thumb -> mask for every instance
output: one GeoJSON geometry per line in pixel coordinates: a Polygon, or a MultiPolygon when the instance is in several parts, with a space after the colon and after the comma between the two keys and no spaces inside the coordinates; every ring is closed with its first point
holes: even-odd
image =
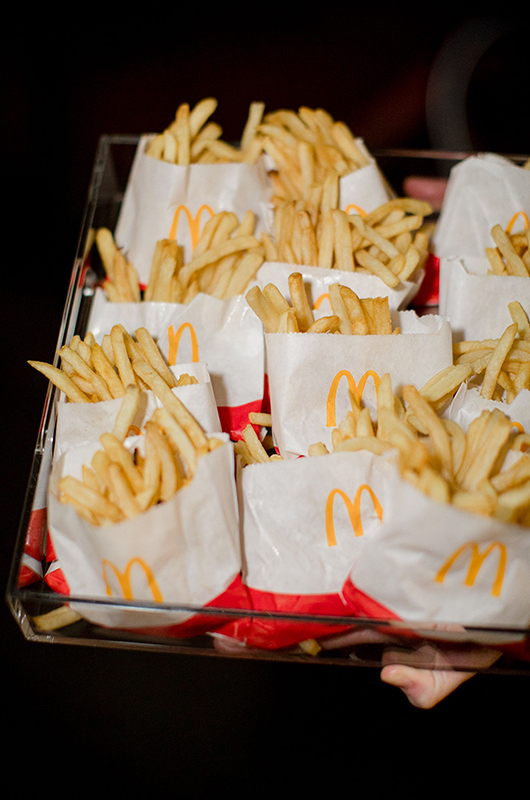
{"type": "Polygon", "coordinates": [[[411,704],[416,707],[424,709],[432,708],[452,692],[461,684],[473,676],[473,672],[463,672],[439,670],[428,670],[399,665],[390,665],[383,668],[381,672],[381,680],[386,683],[402,689],[411,704]]]}

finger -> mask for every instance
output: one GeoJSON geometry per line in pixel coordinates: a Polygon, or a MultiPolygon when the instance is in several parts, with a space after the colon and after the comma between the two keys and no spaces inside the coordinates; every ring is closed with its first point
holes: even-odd
{"type": "Polygon", "coordinates": [[[435,211],[439,211],[441,208],[447,183],[447,179],[435,177],[409,176],[404,181],[403,189],[406,195],[416,198],[426,200],[430,203],[435,211]]]}
{"type": "Polygon", "coordinates": [[[450,694],[460,685],[472,677],[476,673],[468,673],[451,671],[418,669],[406,666],[395,665],[391,666],[385,666],[381,672],[381,680],[386,683],[400,688],[413,706],[424,709],[429,709],[433,707],[450,694]]]}
{"type": "Polygon", "coordinates": [[[400,639],[382,634],[375,630],[365,629],[343,633],[342,634],[319,640],[319,643],[324,650],[337,649],[349,646],[354,646],[360,644],[387,643],[398,643],[400,639]]]}

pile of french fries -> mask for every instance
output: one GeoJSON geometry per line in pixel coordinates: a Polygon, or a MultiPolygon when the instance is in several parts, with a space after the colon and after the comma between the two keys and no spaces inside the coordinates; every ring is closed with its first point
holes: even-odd
{"type": "Polygon", "coordinates": [[[530,390],[530,324],[527,316],[519,301],[513,301],[507,306],[513,321],[499,338],[455,343],[453,347],[453,365],[438,373],[420,389],[420,393],[431,405],[434,410],[438,411],[450,401],[463,383],[480,390],[480,395],[483,399],[509,403],[524,389],[530,390]]]}
{"type": "Polygon", "coordinates": [[[274,210],[274,240],[264,239],[267,260],[353,272],[358,271],[376,275],[389,287],[394,288],[402,281],[409,280],[417,269],[424,265],[428,255],[431,227],[424,225],[424,218],[433,212],[428,203],[410,198],[399,198],[389,201],[363,217],[359,214],[349,214],[338,209],[338,187],[333,196],[325,196],[326,202],[321,208],[313,208],[303,201],[281,201],[274,210]]]}
{"type": "Polygon", "coordinates": [[[222,211],[213,215],[204,227],[191,259],[187,264],[180,264],[176,244],[167,240],[158,243],[154,256],[148,285],[144,300],[161,300],[165,298],[174,302],[188,303],[201,291],[223,300],[242,294],[264,261],[264,248],[254,234],[256,217],[249,209],[241,223],[234,212],[222,211]]]}
{"type": "Polygon", "coordinates": [[[73,505],[79,515],[94,525],[106,527],[137,516],[158,503],[171,499],[177,491],[193,479],[199,458],[222,444],[221,440],[214,437],[207,437],[200,425],[180,401],[169,401],[161,408],[155,410],[150,421],[145,424],[144,454],[137,449],[133,452],[125,446],[124,441],[137,411],[140,393],[139,386],[131,385],[127,387],[113,432],[101,435],[100,440],[103,449],[96,452],[89,465],[82,465],[82,479],[67,475],[59,482],[59,498],[62,503],[73,505]]]}
{"type": "Polygon", "coordinates": [[[160,134],[155,137],[148,145],[146,151],[148,155],[166,162],[183,166],[194,164],[209,164],[238,162],[251,164],[256,162],[262,152],[262,145],[256,135],[256,131],[263,118],[264,104],[259,102],[251,103],[241,139],[241,144],[239,148],[225,142],[221,138],[223,132],[221,126],[209,119],[218,107],[216,98],[205,98],[197,103],[192,109],[188,103],[183,103],[178,106],[174,121],[160,134]]]}
{"type": "Polygon", "coordinates": [[[509,275],[521,277],[530,277],[530,228],[514,233],[509,233],[504,230],[501,225],[495,225],[490,231],[495,247],[486,248],[485,252],[490,266],[490,274],[499,275],[509,275]]]}
{"type": "MultiPolygon", "coordinates": [[[[350,392],[352,409],[332,433],[332,451],[351,451],[366,450],[381,455],[397,449],[401,476],[435,501],[452,504],[463,510],[530,527],[530,456],[525,452],[530,444],[530,435],[518,433],[507,416],[501,410],[485,411],[472,421],[466,432],[454,421],[442,419],[414,386],[403,386],[401,397],[393,393],[390,377],[387,373],[382,379],[378,390],[377,421],[373,422],[367,408],[362,408],[350,392]],[[515,456],[515,463],[503,469],[508,456],[515,456]]],[[[329,453],[324,443],[316,443],[307,450],[310,457],[329,453]]]]}
{"type": "Polygon", "coordinates": [[[272,425],[271,414],[252,412],[249,415],[249,423],[243,431],[241,440],[234,442],[234,452],[239,461],[240,465],[244,467],[250,464],[266,463],[274,461],[283,460],[282,456],[275,452],[272,437],[268,432],[262,440],[256,432],[254,426],[260,426],[266,428],[271,429],[272,425]]]}
{"type": "Polygon", "coordinates": [[[129,386],[136,386],[140,389],[152,389],[162,402],[173,387],[199,382],[196,378],[187,374],[182,375],[177,379],[167,365],[155,341],[147,329],[142,327],[135,331],[136,341],[122,324],[117,324],[103,337],[101,345],[97,343],[92,333],[88,332],[84,339],[75,334],[68,345],[59,348],[60,367],[38,361],[27,361],[30,365],[45,375],[66,397],[67,401],[75,403],[98,402],[124,397],[129,386]]]}
{"type": "Polygon", "coordinates": [[[205,225],[191,259],[187,264],[183,263],[182,249],[176,240],[168,239],[159,240],[155,247],[148,284],[145,291],[141,292],[136,272],[116,245],[112,233],[106,228],[98,229],[95,240],[107,275],[104,287],[111,302],[132,302],[147,301],[189,304],[200,291],[223,301],[243,293],[263,262],[265,255],[265,247],[254,234],[256,221],[254,213],[250,209],[240,223],[234,212],[222,211],[212,216],[205,225]]]}
{"type": "Polygon", "coordinates": [[[318,206],[327,181],[333,182],[340,177],[351,173],[370,163],[365,154],[359,147],[349,127],[343,122],[335,121],[331,115],[322,109],[312,109],[303,106],[297,112],[283,109],[266,114],[257,131],[263,151],[269,155],[277,168],[272,176],[274,188],[273,204],[281,200],[304,200],[318,206]]]}
{"type": "Polygon", "coordinates": [[[348,335],[392,334],[399,333],[399,328],[394,329],[390,313],[388,297],[360,298],[348,287],[337,284],[330,285],[329,292],[333,314],[315,319],[307,296],[302,274],[297,272],[289,275],[288,281],[291,303],[286,299],[275,284],[269,283],[261,290],[258,286],[254,286],[246,293],[246,301],[260,319],[266,333],[340,333],[348,335]]]}
{"type": "Polygon", "coordinates": [[[117,247],[112,233],[108,228],[102,227],[96,231],[94,239],[106,273],[105,289],[110,302],[138,302],[142,299],[138,275],[135,268],[127,259],[121,249],[117,247]]]}

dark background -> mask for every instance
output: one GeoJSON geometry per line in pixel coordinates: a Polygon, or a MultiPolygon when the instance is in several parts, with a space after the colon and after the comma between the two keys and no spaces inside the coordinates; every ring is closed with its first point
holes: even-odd
{"type": "MultiPolygon", "coordinates": [[[[27,358],[52,361],[82,218],[95,150],[101,133],[137,133],[162,130],[171,120],[178,104],[214,95],[220,102],[215,116],[229,141],[239,138],[251,100],[264,100],[268,109],[320,106],[347,123],[371,148],[404,147],[493,150],[508,153],[530,153],[525,111],[530,74],[528,49],[517,14],[475,14],[439,4],[362,5],[329,3],[318,7],[266,5],[184,9],[178,4],[96,12],[73,7],[64,15],[46,8],[13,10],[3,17],[1,101],[2,186],[5,197],[2,232],[3,252],[1,304],[3,409],[1,580],[6,582],[46,389],[43,379],[26,365],[27,358]]],[[[414,709],[398,689],[382,685],[377,670],[229,660],[26,643],[5,606],[2,612],[3,712],[8,741],[5,773],[18,776],[19,783],[74,790],[144,784],[190,798],[221,787],[256,796],[283,788],[315,792],[322,779],[328,791],[392,785],[412,787],[426,765],[432,775],[448,774],[454,759],[465,761],[477,744],[498,754],[508,745],[516,764],[517,741],[511,732],[515,716],[527,717],[530,683],[527,677],[476,676],[430,712],[414,709]]]]}

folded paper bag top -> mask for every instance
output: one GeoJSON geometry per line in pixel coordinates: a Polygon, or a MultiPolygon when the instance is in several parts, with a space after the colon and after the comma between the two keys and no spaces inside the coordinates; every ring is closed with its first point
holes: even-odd
{"type": "Polygon", "coordinates": [[[517,212],[530,210],[530,171],[499,155],[487,153],[467,158],[452,168],[439,217],[433,237],[434,251],[438,257],[465,256],[482,256],[486,247],[490,246],[490,231],[494,225],[500,224],[504,229],[517,212]]]}
{"type": "Polygon", "coordinates": [[[512,321],[508,308],[509,303],[516,300],[520,303],[528,316],[530,316],[530,281],[528,277],[488,274],[490,265],[483,252],[481,256],[471,257],[449,257],[440,259],[440,313],[450,317],[454,341],[475,340],[499,337],[512,321]]]}

